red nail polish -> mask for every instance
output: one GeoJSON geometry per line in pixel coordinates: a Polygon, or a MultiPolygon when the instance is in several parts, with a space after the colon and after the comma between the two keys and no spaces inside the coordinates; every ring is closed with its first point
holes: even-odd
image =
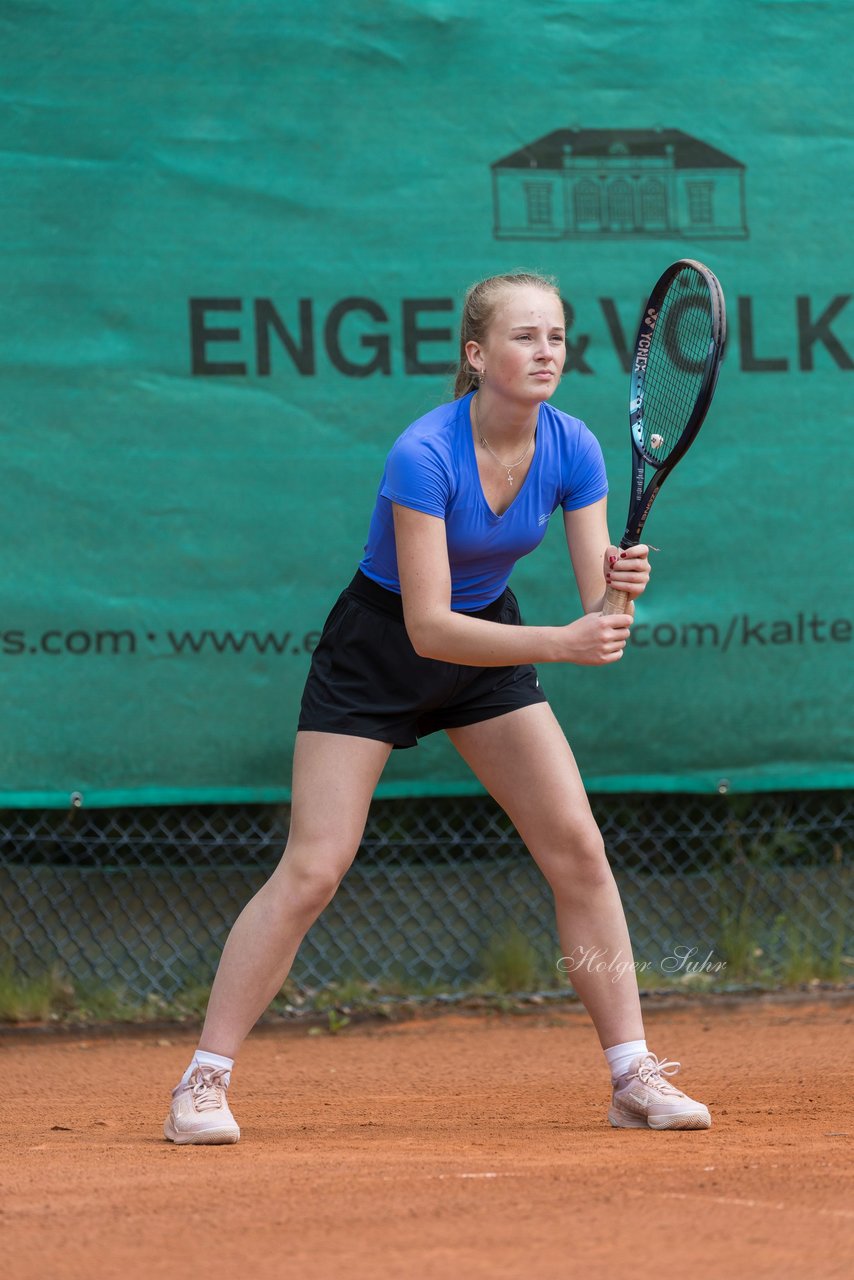
{"type": "Polygon", "coordinates": [[[624,551],[620,553],[620,558],[626,558],[628,554],[624,551]]]}
{"type": "Polygon", "coordinates": [[[605,579],[607,583],[611,583],[611,574],[607,573],[606,575],[605,573],[605,579]]]}

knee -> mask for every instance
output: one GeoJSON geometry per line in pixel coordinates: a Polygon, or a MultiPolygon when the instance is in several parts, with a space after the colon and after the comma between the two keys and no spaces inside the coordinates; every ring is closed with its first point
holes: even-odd
{"type": "Polygon", "coordinates": [[[287,851],[271,882],[275,887],[283,909],[290,913],[296,912],[300,916],[315,918],[331,902],[352,859],[342,859],[339,851],[317,848],[309,851],[302,850],[295,856],[287,851]]]}
{"type": "Polygon", "coordinates": [[[580,829],[576,826],[569,827],[552,846],[549,856],[540,863],[554,894],[560,898],[586,896],[613,883],[613,875],[607,858],[601,834],[595,824],[580,829]]]}
{"type": "Polygon", "coordinates": [[[340,884],[343,874],[330,867],[307,870],[300,870],[290,878],[291,901],[306,915],[316,916],[331,902],[340,884]]]}

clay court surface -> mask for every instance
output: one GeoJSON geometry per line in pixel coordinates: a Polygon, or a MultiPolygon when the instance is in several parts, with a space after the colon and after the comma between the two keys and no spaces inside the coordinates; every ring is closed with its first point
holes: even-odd
{"type": "Polygon", "coordinates": [[[0,1037],[3,1086],[0,1255],[6,1280],[161,1277],[332,1280],[603,1277],[618,1278],[848,1277],[854,1245],[852,1072],[854,996],[829,992],[820,998],[713,999],[692,1004],[650,1000],[645,1007],[650,1048],[684,1063],[679,1082],[713,1109],[713,1129],[703,1132],[615,1131],[606,1122],[608,1091],[597,1044],[584,1012],[574,1006],[512,1014],[452,1015],[352,1026],[336,1034],[308,1035],[306,1028],[260,1027],[246,1044],[230,1093],[244,1135],[237,1147],[176,1147],[160,1137],[168,1091],[196,1042],[191,1030],[93,1034],[6,1034],[0,1037]]]}

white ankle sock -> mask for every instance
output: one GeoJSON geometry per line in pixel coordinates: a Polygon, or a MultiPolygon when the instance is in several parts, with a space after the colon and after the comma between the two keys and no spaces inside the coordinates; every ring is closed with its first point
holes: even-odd
{"type": "Polygon", "coordinates": [[[186,1084],[192,1072],[197,1065],[209,1066],[227,1069],[227,1074],[224,1081],[226,1087],[230,1082],[231,1074],[234,1064],[233,1059],[197,1049],[191,1062],[181,1079],[180,1085],[186,1084]]]}
{"type": "Polygon", "coordinates": [[[634,1059],[648,1052],[646,1040],[636,1040],[619,1044],[604,1050],[604,1054],[611,1072],[612,1082],[614,1082],[627,1071],[634,1059]]]}

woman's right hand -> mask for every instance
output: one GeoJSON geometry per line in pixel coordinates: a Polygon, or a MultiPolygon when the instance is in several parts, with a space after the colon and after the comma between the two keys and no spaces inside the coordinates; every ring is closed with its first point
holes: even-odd
{"type": "Polygon", "coordinates": [[[561,628],[560,647],[563,653],[559,660],[580,665],[602,665],[618,661],[622,656],[629,638],[632,616],[628,614],[605,615],[601,613],[590,613],[561,628]]]}

